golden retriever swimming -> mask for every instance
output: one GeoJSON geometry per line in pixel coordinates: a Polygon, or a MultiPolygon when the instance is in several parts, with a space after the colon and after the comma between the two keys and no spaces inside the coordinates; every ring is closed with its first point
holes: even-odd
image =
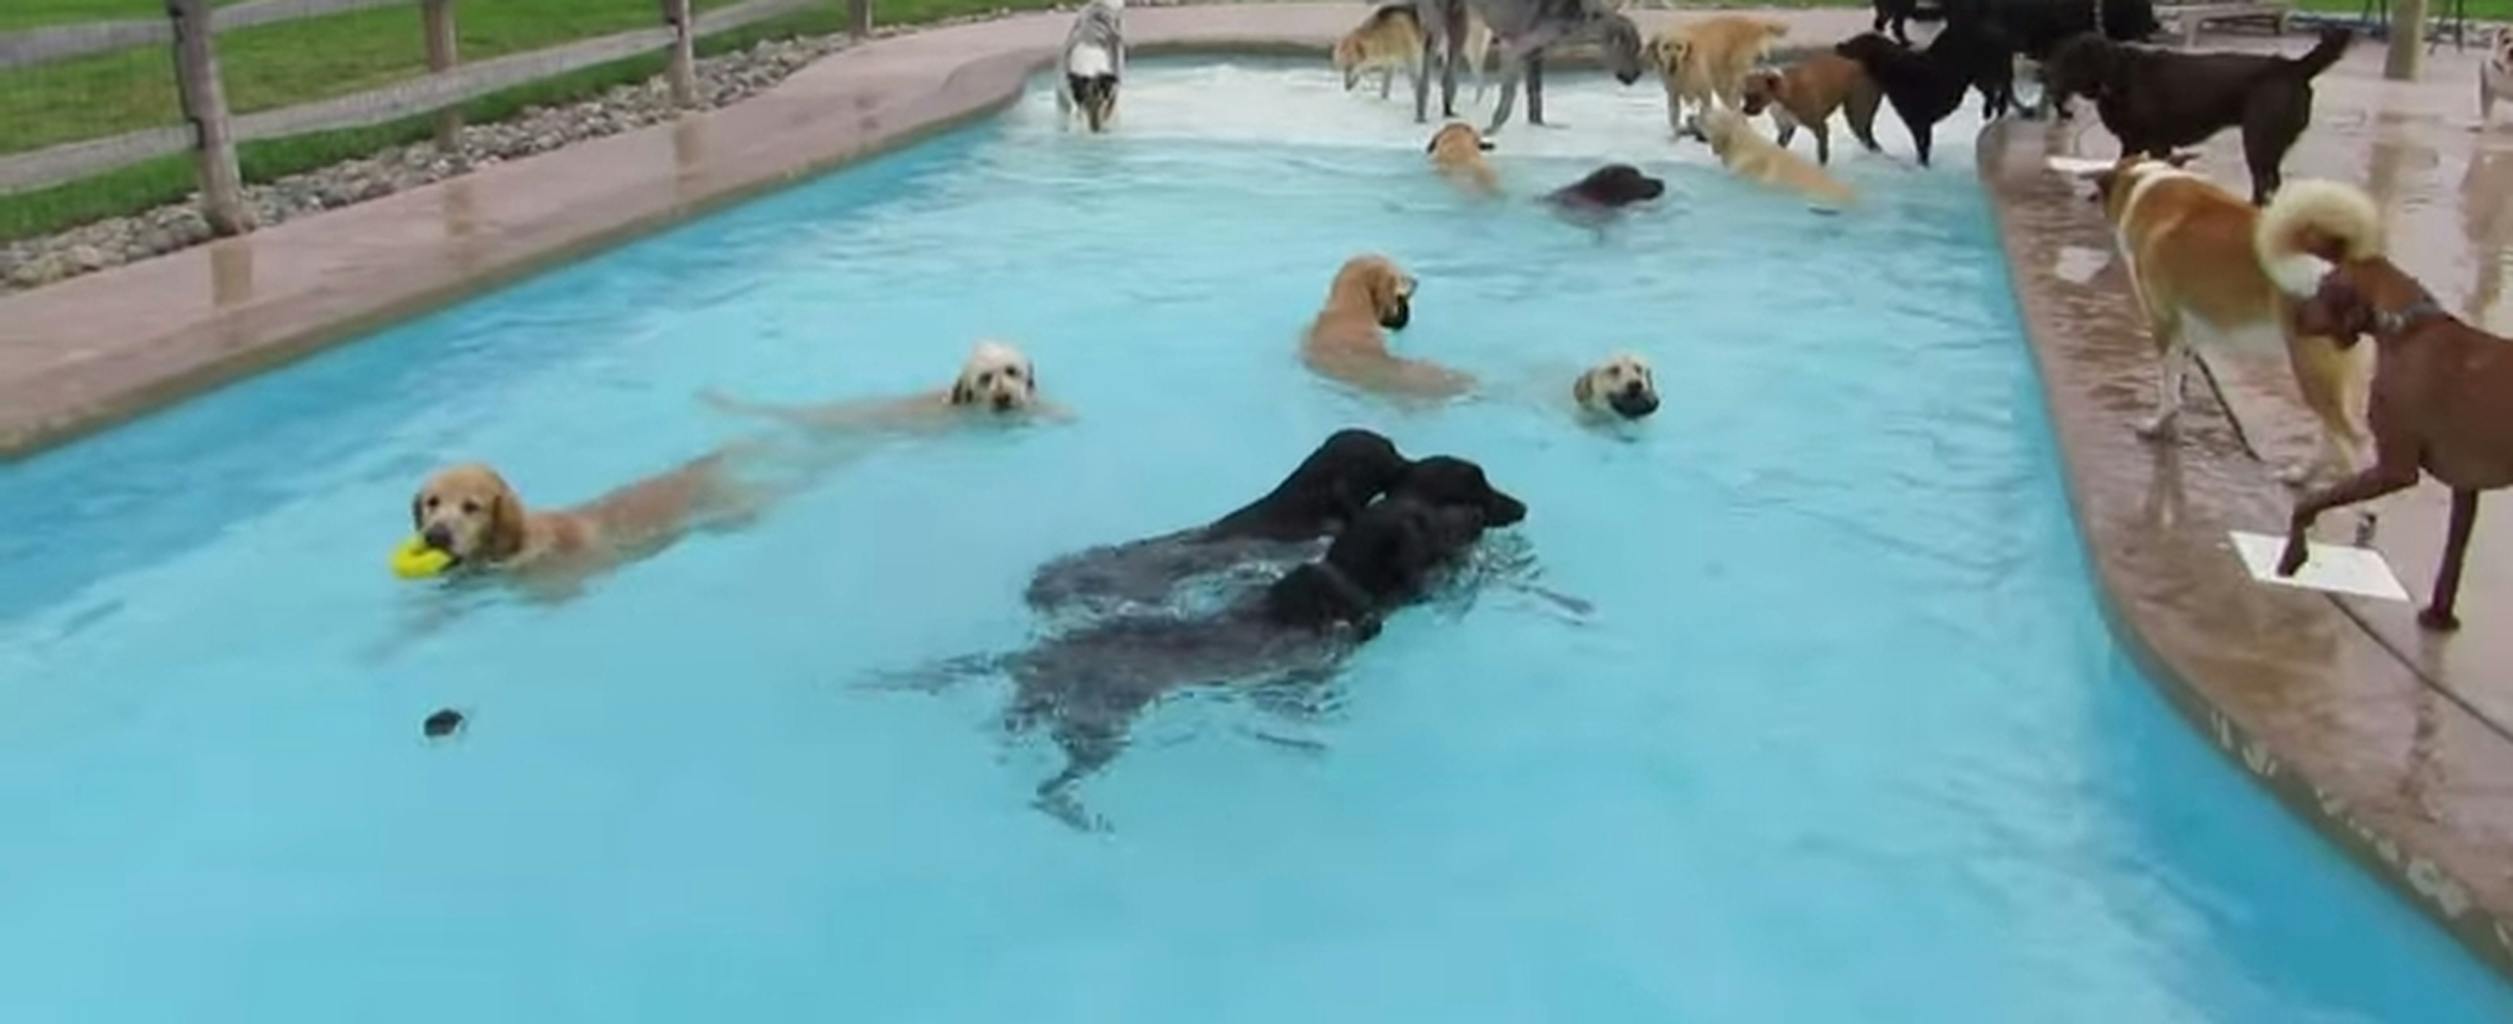
{"type": "Polygon", "coordinates": [[[1648,44],[1646,58],[1659,73],[1667,93],[1669,124],[1678,134],[1686,134],[1685,111],[1689,105],[1697,114],[1708,109],[1714,99],[1731,110],[1740,106],[1745,76],[1788,29],[1785,23],[1739,15],[1719,15],[1688,22],[1656,35],[1648,44]]]}
{"type": "Polygon", "coordinates": [[[691,528],[745,518],[758,510],[766,495],[735,482],[727,471],[728,452],[717,452],[612,491],[586,503],[562,509],[539,510],[528,507],[502,476],[484,464],[464,464],[445,469],[429,478],[413,497],[410,516],[423,544],[452,556],[455,570],[588,574],[661,549],[691,528]]]}
{"type": "Polygon", "coordinates": [[[1625,352],[1615,354],[1581,374],[1573,384],[1572,397],[1584,414],[1595,419],[1618,418],[1625,420],[1638,420],[1653,414],[1659,405],[1653,370],[1638,354],[1625,352]]]}
{"type": "Polygon", "coordinates": [[[1396,356],[1389,351],[1385,329],[1401,329],[1410,321],[1410,302],[1418,283],[1384,256],[1362,255],[1346,261],[1334,278],[1326,303],[1306,333],[1302,345],[1303,361],[1316,373],[1369,391],[1402,396],[1444,398],[1464,394],[1474,385],[1470,376],[1429,362],[1396,356]]]}
{"type": "Polygon", "coordinates": [[[850,400],[812,406],[780,406],[749,403],[712,393],[702,396],[709,404],[727,412],[776,418],[797,426],[826,430],[892,430],[926,432],[948,429],[979,419],[1041,418],[1051,420],[1071,419],[1070,412],[1040,396],[1033,362],[1019,350],[1000,341],[982,340],[975,345],[950,387],[898,398],[850,400]]]}
{"type": "Polygon", "coordinates": [[[1497,176],[1483,154],[1494,147],[1476,129],[1464,123],[1452,122],[1439,129],[1430,140],[1426,151],[1435,170],[1453,184],[1471,193],[1483,196],[1497,195],[1500,189],[1497,176]]]}
{"type": "Polygon", "coordinates": [[[1812,162],[1761,136],[1742,113],[1723,108],[1709,110],[1702,119],[1702,132],[1727,169],[1739,177],[1768,186],[1796,191],[1819,205],[1834,208],[1846,207],[1855,201],[1855,193],[1812,162]]]}

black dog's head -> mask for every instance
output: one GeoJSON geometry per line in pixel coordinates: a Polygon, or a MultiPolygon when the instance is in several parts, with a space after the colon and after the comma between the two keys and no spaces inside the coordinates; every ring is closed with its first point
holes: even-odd
{"type": "Polygon", "coordinates": [[[1487,525],[1478,509],[1455,505],[1436,505],[1401,495],[1393,495],[1367,508],[1337,539],[1320,561],[1303,565],[1269,587],[1264,601],[1267,617],[1280,624],[1316,629],[1349,623],[1364,640],[1377,633],[1379,616],[1385,609],[1419,594],[1434,571],[1452,562],[1478,539],[1487,525]]]}
{"type": "Polygon", "coordinates": [[[1617,12],[1599,16],[1594,23],[1606,67],[1620,83],[1627,86],[1636,82],[1644,73],[1645,65],[1643,42],[1636,25],[1630,18],[1617,12]]]}
{"type": "Polygon", "coordinates": [[[1578,182],[1555,193],[1559,200],[1616,209],[1633,203],[1657,199],[1666,191],[1664,182],[1645,174],[1631,165],[1617,163],[1600,168],[1578,182]]]}
{"type": "Polygon", "coordinates": [[[1089,130],[1093,132],[1103,131],[1113,113],[1119,80],[1116,74],[1067,74],[1071,93],[1084,114],[1089,130]]]}
{"type": "Polygon", "coordinates": [[[1390,498],[1404,498],[1430,506],[1463,508],[1477,512],[1483,527],[1496,527],[1514,524],[1526,518],[1527,509],[1524,503],[1492,486],[1480,466],[1468,460],[1446,456],[1433,456],[1415,462],[1389,490],[1390,498]]]}
{"type": "Polygon", "coordinates": [[[2104,97],[2114,76],[2119,50],[2116,44],[2094,32],[2085,32],[2071,37],[2053,50],[2044,73],[2045,86],[2059,94],[2084,96],[2098,100],[2104,97]]]}
{"type": "Polygon", "coordinates": [[[1334,533],[1359,515],[1364,508],[1403,478],[1412,466],[1388,438],[1366,429],[1342,429],[1329,436],[1267,495],[1205,528],[1206,538],[1253,537],[1276,540],[1302,540],[1334,533]]]}

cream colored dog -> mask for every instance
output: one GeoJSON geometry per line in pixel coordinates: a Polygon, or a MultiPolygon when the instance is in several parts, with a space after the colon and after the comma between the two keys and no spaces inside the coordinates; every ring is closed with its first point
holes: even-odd
{"type": "Polygon", "coordinates": [[[1494,148],[1474,127],[1453,121],[1439,129],[1430,140],[1426,151],[1435,170],[1454,185],[1473,193],[1490,197],[1500,192],[1497,176],[1482,154],[1494,148]]]}
{"type": "Polygon", "coordinates": [[[1625,420],[1637,420],[1653,414],[1660,405],[1653,373],[1647,362],[1637,354],[1625,352],[1616,354],[1581,374],[1573,385],[1572,398],[1584,412],[1594,418],[1616,417],[1625,420]]]}
{"type": "Polygon", "coordinates": [[[1710,107],[1713,100],[1731,109],[1740,106],[1745,76],[1787,30],[1786,24],[1764,19],[1734,15],[1720,15],[1684,23],[1651,39],[1646,55],[1660,75],[1667,94],[1670,127],[1679,134],[1687,133],[1686,107],[1691,107],[1696,115],[1710,107]]]}
{"type": "Polygon", "coordinates": [[[1382,100],[1390,97],[1394,74],[1401,70],[1407,73],[1409,81],[1424,57],[1424,44],[1418,15],[1411,5],[1390,4],[1375,9],[1362,23],[1340,39],[1332,50],[1331,62],[1342,77],[1345,91],[1350,92],[1365,73],[1376,71],[1381,75],[1379,94],[1382,100]]]}
{"type": "Polygon", "coordinates": [[[1798,192],[1819,205],[1840,209],[1855,202],[1855,193],[1812,162],[1761,136],[1742,113],[1724,108],[1707,111],[1702,122],[1704,136],[1730,173],[1769,186],[1798,192]]]}
{"type": "Polygon", "coordinates": [[[892,429],[918,432],[951,428],[976,418],[1038,417],[1053,420],[1069,419],[1071,413],[1041,397],[1032,361],[1017,349],[1000,341],[982,340],[975,345],[950,387],[901,398],[853,400],[814,406],[777,406],[748,403],[711,393],[703,397],[710,404],[724,411],[775,418],[800,426],[822,429],[892,429]]]}
{"type": "Polygon", "coordinates": [[[1468,375],[1430,362],[1399,357],[1389,351],[1385,329],[1402,329],[1410,321],[1410,302],[1418,283],[1384,256],[1362,254],[1347,261],[1336,274],[1324,307],[1303,336],[1302,360],[1314,373],[1382,394],[1437,398],[1453,397],[1470,390],[1474,382],[1468,375]]]}

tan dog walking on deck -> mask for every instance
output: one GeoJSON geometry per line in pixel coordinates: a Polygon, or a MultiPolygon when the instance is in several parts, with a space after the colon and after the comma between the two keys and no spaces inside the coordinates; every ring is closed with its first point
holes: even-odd
{"type": "Polygon", "coordinates": [[[1406,72],[1410,81],[1423,59],[1424,45],[1419,17],[1413,5],[1400,3],[1379,6],[1358,26],[1339,39],[1331,53],[1332,64],[1342,77],[1345,92],[1353,90],[1363,74],[1375,71],[1381,75],[1379,95],[1383,100],[1391,97],[1393,77],[1400,70],[1406,72]]]}
{"type": "Polygon", "coordinates": [[[1740,110],[1750,117],[1769,112],[1777,128],[1776,142],[1784,148],[1790,145],[1801,126],[1815,139],[1818,163],[1829,164],[1830,118],[1837,109],[1845,114],[1853,135],[1869,152],[1880,150],[1873,133],[1873,122],[1882,100],[1881,91],[1857,62],[1829,52],[1812,55],[1783,69],[1759,69],[1749,72],[1743,80],[1740,110]]]}
{"type": "Polygon", "coordinates": [[[2369,349],[2342,350],[2334,339],[2298,330],[2286,295],[2272,278],[2280,259],[2263,249],[2264,241],[2285,234],[2278,225],[2304,217],[2359,258],[2379,250],[2381,230],[2373,207],[2343,202],[2283,203],[2265,215],[2240,196],[2166,161],[2131,155],[2095,175],[2096,187],[2160,357],[2157,412],[2135,428],[2142,437],[2170,437],[2181,408],[2186,373],[2204,348],[2283,348],[2304,402],[2319,421],[2322,447],[2317,458],[2282,468],[2279,476],[2297,484],[2324,470],[2350,475],[2365,463],[2369,439],[2362,418],[2371,371],[2369,349]]]}
{"type": "Polygon", "coordinates": [[[1687,134],[1687,106],[1697,116],[1715,101],[1732,109],[1741,105],[1745,77],[1789,29],[1785,23],[1740,15],[1719,15],[1684,23],[1653,38],[1647,46],[1647,60],[1657,69],[1667,93],[1669,125],[1677,134],[1687,134]]]}
{"type": "Polygon", "coordinates": [[[2419,615],[2421,625],[2439,632],[2459,628],[2454,604],[2482,492],[2513,486],[2513,340],[2486,333],[2451,317],[2421,284],[2377,253],[2364,231],[2375,210],[2372,200],[2350,186],[2324,181],[2295,181],[2284,184],[2265,216],[2260,235],[2263,259],[2285,293],[2296,300],[2298,329],[2335,338],[2344,348],[2369,335],[2380,350],[2368,405],[2376,459],[2363,473],[2297,501],[2278,572],[2291,576],[2308,560],[2307,533],[2319,513],[2407,489],[2426,472],[2453,490],[2445,545],[2429,605],[2419,615]]]}
{"type": "Polygon", "coordinates": [[[1717,107],[1704,114],[1702,125],[1704,136],[1729,171],[1739,177],[1771,187],[1797,192],[1817,205],[1837,209],[1853,205],[1857,194],[1813,163],[1760,135],[1742,112],[1717,107]]]}
{"type": "Polygon", "coordinates": [[[1418,283],[1382,255],[1359,255],[1347,261],[1334,277],[1326,303],[1302,338],[1303,362],[1315,373],[1367,390],[1392,395],[1433,398],[1455,397],[1472,389],[1474,379],[1463,373],[1429,362],[1396,356],[1389,351],[1386,330],[1402,329],[1410,320],[1410,302],[1418,283]]]}
{"type": "Polygon", "coordinates": [[[1475,194],[1488,197],[1499,194],[1498,177],[1483,155],[1494,147],[1471,126],[1461,122],[1451,122],[1437,131],[1426,148],[1431,164],[1440,175],[1458,187],[1475,194]]]}

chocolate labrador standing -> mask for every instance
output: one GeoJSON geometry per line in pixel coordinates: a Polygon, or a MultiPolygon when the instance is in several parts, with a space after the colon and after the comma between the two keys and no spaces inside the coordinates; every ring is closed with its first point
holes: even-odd
{"type": "Polygon", "coordinates": [[[2424,287],[2383,257],[2339,262],[2335,251],[2318,254],[2336,264],[2295,311],[2300,331],[2332,337],[2343,347],[2371,335],[2379,351],[2367,417],[2375,439],[2376,463],[2357,476],[2301,499],[2293,512],[2279,574],[2291,575],[2307,561],[2306,532],[2321,511],[2374,499],[2415,485],[2422,469],[2453,490],[2446,542],[2432,597],[2418,622],[2430,630],[2447,631],[2459,627],[2453,606],[2482,491],[2513,486],[2513,342],[2470,327],[2447,313],[2424,287]]]}

